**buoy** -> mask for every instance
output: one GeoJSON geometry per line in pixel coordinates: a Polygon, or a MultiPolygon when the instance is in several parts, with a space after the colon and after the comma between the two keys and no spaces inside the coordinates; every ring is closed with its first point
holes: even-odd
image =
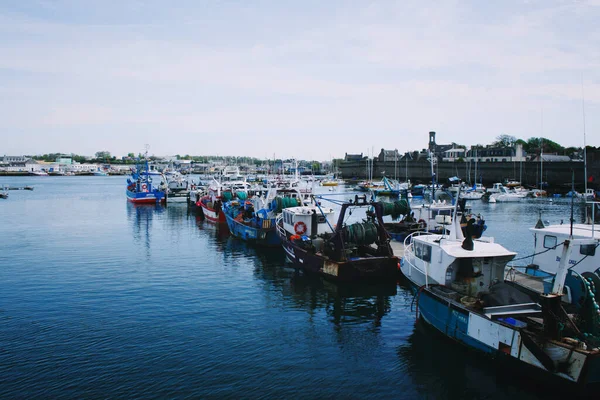
{"type": "Polygon", "coordinates": [[[307,229],[306,225],[303,221],[299,221],[294,224],[294,230],[297,235],[303,235],[305,234],[307,229]]]}

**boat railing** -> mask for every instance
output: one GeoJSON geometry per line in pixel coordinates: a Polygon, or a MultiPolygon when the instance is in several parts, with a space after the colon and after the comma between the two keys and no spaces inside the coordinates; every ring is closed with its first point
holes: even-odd
{"type": "MultiPolygon", "coordinates": [[[[409,235],[408,234],[404,240],[404,252],[403,263],[407,263],[409,266],[409,276],[413,267],[414,268],[421,272],[424,272],[414,264],[411,260],[415,257],[414,248],[414,243],[413,238],[417,236],[428,236],[433,234],[425,231],[415,231],[409,235]]],[[[425,271],[426,279],[426,283],[428,280],[428,276],[427,278],[428,271],[425,271]]]]}
{"type": "Polygon", "coordinates": [[[278,215],[275,220],[275,224],[278,234],[282,237],[286,237],[286,233],[282,222],[283,217],[283,213],[282,213],[278,215]]]}

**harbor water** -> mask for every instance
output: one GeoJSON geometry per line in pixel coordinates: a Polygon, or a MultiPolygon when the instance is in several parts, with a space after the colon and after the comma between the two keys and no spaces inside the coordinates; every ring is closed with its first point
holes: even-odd
{"type": "MultiPolygon", "coordinates": [[[[1,185],[34,187],[34,191],[11,191],[7,200],[0,200],[0,398],[382,398],[531,399],[548,396],[537,382],[529,382],[415,323],[413,296],[405,283],[381,286],[339,285],[299,273],[288,265],[281,249],[257,249],[229,236],[226,227],[217,226],[189,213],[185,204],[171,204],[165,207],[134,206],[125,200],[125,177],[4,177],[1,185]]],[[[486,234],[523,257],[533,251],[533,236],[528,230],[539,218],[554,223],[569,221],[570,205],[568,199],[532,200],[521,203],[488,204],[478,201],[471,202],[473,212],[484,215],[488,228],[486,234]]],[[[582,209],[575,207],[575,220],[582,221],[582,209]]]]}

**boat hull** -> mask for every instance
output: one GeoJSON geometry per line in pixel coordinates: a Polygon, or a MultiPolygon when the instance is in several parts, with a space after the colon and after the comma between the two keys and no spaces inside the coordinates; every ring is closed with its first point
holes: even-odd
{"type": "Polygon", "coordinates": [[[215,223],[226,223],[226,219],[224,214],[222,210],[210,207],[201,200],[199,203],[200,203],[204,217],[208,220],[215,223]]]}
{"type": "Polygon", "coordinates": [[[247,225],[240,222],[231,216],[225,213],[222,214],[225,214],[227,224],[232,235],[242,240],[254,243],[258,245],[274,247],[280,246],[281,241],[276,231],[275,224],[270,221],[272,220],[263,220],[265,224],[271,226],[268,228],[259,228],[247,225]]]}
{"type": "Polygon", "coordinates": [[[165,194],[162,192],[134,192],[126,190],[127,200],[135,204],[151,204],[164,203],[166,200],[165,194]]]}
{"type": "Polygon", "coordinates": [[[294,241],[282,238],[282,245],[286,253],[288,259],[297,267],[309,273],[318,274],[324,277],[332,280],[350,282],[355,281],[395,281],[399,276],[399,261],[397,257],[362,257],[342,262],[333,261],[322,255],[313,252],[294,244],[294,241]]]}
{"type": "Polygon", "coordinates": [[[452,290],[438,285],[433,285],[426,288],[417,286],[415,282],[409,279],[412,287],[416,290],[418,313],[422,320],[443,335],[469,348],[498,360],[507,361],[536,373],[542,377],[559,377],[561,384],[574,385],[580,390],[597,389],[600,384],[600,353],[576,349],[572,346],[549,340],[543,344],[537,341],[534,334],[525,331],[526,326],[524,322],[508,318],[503,321],[490,319],[484,315],[473,311],[462,305],[459,298],[454,296],[452,290]]]}

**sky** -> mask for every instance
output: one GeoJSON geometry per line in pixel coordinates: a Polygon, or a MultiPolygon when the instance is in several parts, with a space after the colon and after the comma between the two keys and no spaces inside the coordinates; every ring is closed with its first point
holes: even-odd
{"type": "Polygon", "coordinates": [[[525,139],[542,136],[568,147],[600,144],[600,0],[412,1],[325,1],[179,0],[175,2],[124,0],[5,0],[0,2],[0,154],[15,155],[57,152],[91,155],[104,150],[118,156],[143,152],[147,143],[151,155],[210,155],[325,160],[344,157],[344,153],[378,153],[382,147],[403,152],[427,148],[428,131],[435,131],[438,144],[490,144],[502,133],[525,139]]]}

